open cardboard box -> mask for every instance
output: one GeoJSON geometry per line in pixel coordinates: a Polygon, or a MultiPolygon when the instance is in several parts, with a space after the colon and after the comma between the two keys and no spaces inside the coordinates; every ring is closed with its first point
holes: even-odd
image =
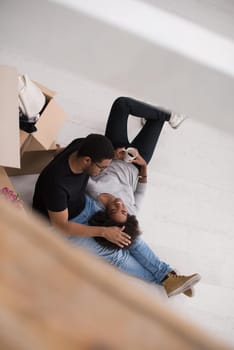
{"type": "Polygon", "coordinates": [[[57,149],[55,142],[53,142],[51,146],[48,150],[25,150],[21,157],[21,168],[17,169],[18,168],[14,168],[6,167],[5,169],[8,175],[11,176],[25,175],[34,174],[39,174],[46,165],[52,160],[57,149]]]}
{"type": "Polygon", "coordinates": [[[65,120],[65,112],[57,103],[54,98],[55,92],[45,87],[38,83],[36,83],[40,88],[46,97],[46,105],[36,125],[37,131],[31,134],[29,134],[19,129],[18,93],[17,92],[19,74],[16,68],[7,66],[0,66],[0,118],[1,122],[0,135],[0,166],[3,166],[9,176],[38,173],[48,162],[56,148],[54,141],[65,120]]]}
{"type": "Polygon", "coordinates": [[[20,138],[21,150],[23,147],[23,151],[35,151],[46,150],[50,149],[52,144],[56,138],[58,133],[62,126],[64,122],[65,118],[65,114],[64,110],[60,107],[54,99],[56,93],[53,91],[36,82],[34,83],[39,87],[46,97],[46,105],[42,112],[40,117],[36,124],[37,130],[36,132],[29,134],[22,130],[20,130],[20,138]]]}
{"type": "Polygon", "coordinates": [[[0,167],[0,190],[4,188],[5,187],[7,187],[15,191],[14,187],[7,174],[4,168],[2,167],[0,167]]]}

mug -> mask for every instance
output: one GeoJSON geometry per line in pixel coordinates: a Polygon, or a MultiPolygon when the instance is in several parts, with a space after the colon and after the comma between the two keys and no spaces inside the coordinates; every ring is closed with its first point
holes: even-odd
{"type": "Polygon", "coordinates": [[[127,162],[131,162],[136,158],[138,154],[138,150],[137,149],[133,147],[130,147],[125,150],[124,161],[127,162]]]}

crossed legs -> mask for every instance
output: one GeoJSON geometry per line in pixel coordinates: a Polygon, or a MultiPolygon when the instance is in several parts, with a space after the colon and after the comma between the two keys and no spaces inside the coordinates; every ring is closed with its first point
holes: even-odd
{"type": "Polygon", "coordinates": [[[171,112],[162,109],[128,97],[119,97],[113,102],[107,123],[105,134],[112,142],[115,148],[132,146],[137,148],[144,159],[148,164],[152,156],[156,146],[165,121],[169,121],[171,116],[171,112]],[[136,136],[131,143],[129,142],[127,128],[127,124],[129,115],[141,118],[145,118],[146,122],[140,131],[136,136]]]}

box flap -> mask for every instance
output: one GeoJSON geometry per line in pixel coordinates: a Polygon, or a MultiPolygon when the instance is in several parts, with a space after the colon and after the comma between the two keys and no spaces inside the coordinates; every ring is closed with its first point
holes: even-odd
{"type": "Polygon", "coordinates": [[[38,150],[49,149],[53,141],[56,140],[58,134],[64,122],[66,116],[65,112],[57,103],[54,99],[51,99],[36,124],[37,130],[36,132],[31,134],[32,136],[32,140],[30,144],[27,148],[27,150],[38,150]]]}
{"type": "Polygon", "coordinates": [[[19,131],[19,121],[18,98],[17,88],[18,86],[18,73],[16,69],[12,67],[0,65],[0,165],[5,166],[20,167],[20,154],[19,131]]]}
{"type": "Polygon", "coordinates": [[[6,172],[4,168],[0,167],[0,189],[1,189],[5,187],[11,188],[10,189],[15,191],[15,190],[6,172]]]}
{"type": "Polygon", "coordinates": [[[57,149],[57,148],[54,142],[53,143],[50,148],[51,149],[46,150],[36,151],[26,151],[23,155],[21,159],[21,167],[20,169],[10,168],[5,168],[6,172],[7,172],[8,176],[16,176],[30,174],[39,174],[45,167],[53,158],[57,149]]]}
{"type": "Polygon", "coordinates": [[[39,83],[35,81],[33,82],[40,88],[43,93],[51,98],[55,96],[56,94],[56,92],[50,89],[39,83]]]}

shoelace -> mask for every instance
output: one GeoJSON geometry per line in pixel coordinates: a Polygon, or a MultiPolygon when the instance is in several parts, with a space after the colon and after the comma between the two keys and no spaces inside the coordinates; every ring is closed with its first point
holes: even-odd
{"type": "Polygon", "coordinates": [[[168,272],[168,277],[170,277],[170,276],[175,279],[186,277],[182,275],[178,275],[174,272],[170,272],[169,274],[168,272]]]}

